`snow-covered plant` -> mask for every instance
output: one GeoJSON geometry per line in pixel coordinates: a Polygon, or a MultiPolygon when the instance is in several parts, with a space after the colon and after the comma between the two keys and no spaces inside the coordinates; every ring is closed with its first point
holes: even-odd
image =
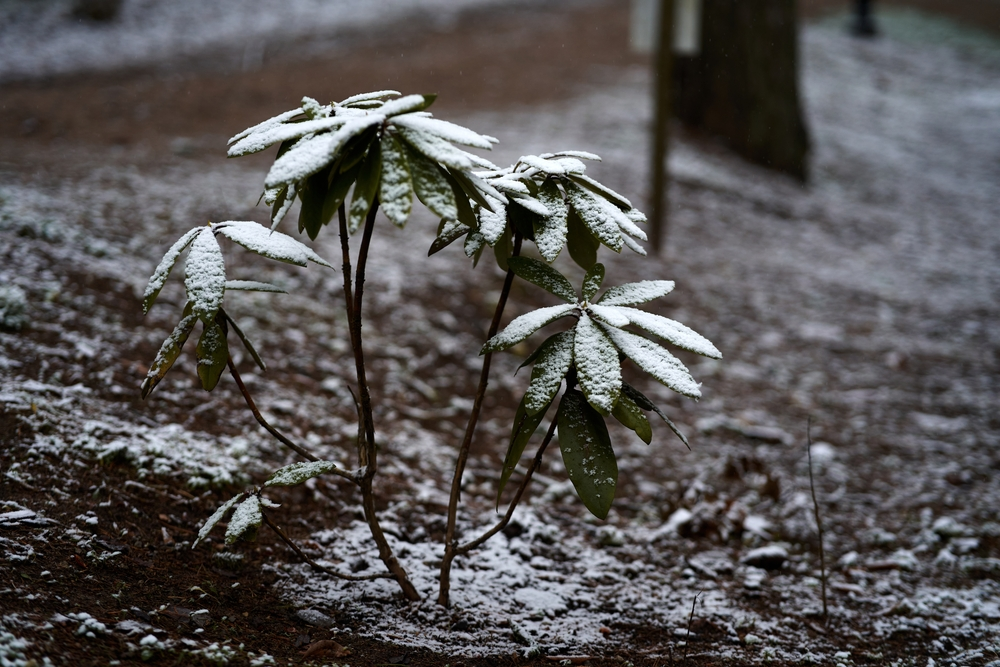
{"type": "Polygon", "coordinates": [[[463,440],[459,443],[449,503],[438,603],[448,604],[453,559],[478,547],[508,523],[552,439],[557,436],[565,467],[584,505],[599,518],[606,517],[616,494],[617,463],[605,419],[610,415],[649,444],[653,433],[646,412],[654,412],[687,444],[670,419],[637,389],[622,380],[621,365],[627,359],[675,392],[697,399],[700,388],[682,363],[656,342],[629,329],[636,328],[683,349],[713,358],[722,356],[711,342],[678,322],[634,307],[672,292],[673,281],[648,280],[611,287],[598,298],[606,268],[596,260],[601,244],[619,253],[625,246],[644,256],[644,216],[627,199],[587,175],[584,161],[601,159],[577,150],[526,156],[504,169],[455,145],[489,150],[498,140],[436,118],[426,111],[435,96],[379,91],[325,105],[306,97],[301,106],[243,131],[230,140],[229,156],[236,157],[278,145],[276,158],[265,180],[263,199],[271,208],[271,230],[254,222],[222,221],[190,230],[169,249],[148,283],[142,306],[148,312],[182,252],[190,245],[185,265],[186,303],[177,326],[164,342],[141,388],[145,398],[171,367],[198,321],[203,327],[196,349],[198,375],[205,390],[213,390],[227,367],[258,422],[276,438],[306,460],[276,470],[265,483],[228,500],[203,524],[196,545],[231,511],[226,543],[254,536],[263,523],[316,568],[345,579],[395,578],[407,599],[421,598],[384,536],[375,509],[373,486],[378,472],[374,414],[367,376],[361,323],[366,263],[378,210],[401,228],[411,215],[414,196],[441,220],[429,255],[464,237],[464,252],[477,263],[487,246],[506,275],[484,346],[480,380],[463,440]],[[336,218],[343,263],[343,294],[358,382],[358,467],[350,471],[318,458],[271,426],[257,409],[228,352],[228,333],[232,329],[263,371],[263,360],[223,308],[226,290],[282,291],[266,283],[227,280],[219,235],[263,256],[303,266],[310,262],[333,268],[305,245],[275,229],[298,200],[298,231],[313,239],[336,218]],[[457,526],[461,481],[484,401],[493,354],[513,347],[549,324],[566,317],[573,326],[546,338],[521,365],[532,367],[530,380],[516,413],[497,489],[497,505],[526,447],[553,404],[557,405],[554,417],[502,519],[468,543],[458,541],[457,526]],[[268,517],[265,510],[277,506],[262,494],[268,487],[294,485],[324,474],[336,475],[359,486],[364,514],[387,572],[365,577],[337,572],[313,563],[268,517]],[[565,302],[518,316],[500,332],[500,323],[515,277],[534,284],[565,302]],[[564,249],[587,272],[579,291],[552,264],[564,249]],[[352,275],[350,240],[361,229],[361,238],[352,275]],[[523,242],[534,242],[541,260],[521,256],[523,242]]]}

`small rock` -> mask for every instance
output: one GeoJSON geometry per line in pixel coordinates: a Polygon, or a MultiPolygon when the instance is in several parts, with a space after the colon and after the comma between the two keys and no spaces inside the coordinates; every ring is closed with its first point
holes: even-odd
{"type": "Polygon", "coordinates": [[[752,634],[748,634],[744,636],[743,640],[745,644],[750,645],[758,644],[762,643],[762,639],[756,635],[752,634]]]}
{"type": "Polygon", "coordinates": [[[744,564],[766,570],[776,570],[781,568],[788,559],[788,553],[786,549],[777,545],[770,545],[754,549],[747,553],[740,561],[744,564]]]}
{"type": "Polygon", "coordinates": [[[211,621],[209,610],[205,609],[190,612],[190,618],[198,627],[203,628],[211,621]]]}
{"type": "Polygon", "coordinates": [[[597,534],[598,541],[602,546],[619,547],[625,545],[625,534],[619,529],[613,526],[606,526],[599,527],[597,534]]]}
{"type": "Polygon", "coordinates": [[[935,520],[931,528],[933,532],[943,537],[949,538],[966,536],[970,532],[968,528],[950,517],[942,516],[935,520]]]}
{"type": "Polygon", "coordinates": [[[334,620],[322,613],[313,609],[301,609],[296,613],[296,617],[300,620],[310,625],[323,628],[331,628],[334,624],[334,620]]]}

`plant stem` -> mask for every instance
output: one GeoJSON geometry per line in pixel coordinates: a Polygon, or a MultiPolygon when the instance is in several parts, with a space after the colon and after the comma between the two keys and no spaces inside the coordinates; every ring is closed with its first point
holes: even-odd
{"type": "Polygon", "coordinates": [[[535,471],[540,467],[543,454],[553,437],[558,423],[554,416],[546,434],[525,474],[524,478],[509,506],[503,518],[491,529],[479,537],[473,540],[455,548],[456,555],[463,555],[476,548],[507,526],[523,494],[530,482],[535,471]]]}
{"type": "Polygon", "coordinates": [[[810,487],[814,510],[814,516],[817,524],[819,543],[819,549],[821,565],[821,588],[824,622],[828,619],[828,613],[826,583],[825,552],[823,541],[823,529],[814,485],[811,452],[811,416],[807,423],[807,449],[810,487]]]}
{"type": "Polygon", "coordinates": [[[397,581],[405,597],[413,601],[419,600],[420,596],[404,569],[394,554],[378,521],[373,490],[373,480],[377,472],[377,449],[370,392],[367,380],[361,332],[363,298],[366,266],[378,204],[377,198],[367,214],[354,279],[353,299],[350,276],[349,250],[345,209],[341,206],[339,216],[341,245],[344,258],[344,294],[359,389],[364,439],[359,444],[359,461],[363,473],[357,481],[361,491],[364,514],[382,561],[397,581]]]}
{"type": "MultiPolygon", "coordinates": [[[[484,355],[480,379],[466,431],[458,453],[449,502],[445,543],[445,550],[441,565],[438,604],[448,607],[449,601],[451,564],[457,554],[456,526],[457,518],[457,510],[461,492],[461,482],[467,462],[468,456],[487,388],[492,356],[491,352],[484,355]]],[[[513,271],[508,269],[502,289],[487,336],[487,341],[496,334],[514,278],[513,271]]],[[[520,234],[515,232],[512,256],[518,256],[521,248],[522,238],[520,234]]]]}
{"type": "Polygon", "coordinates": [[[264,523],[270,527],[288,547],[292,549],[299,557],[313,568],[334,577],[347,580],[356,581],[362,581],[389,578],[393,578],[392,573],[379,573],[368,575],[355,575],[343,573],[330,569],[318,564],[310,558],[276,525],[270,520],[266,513],[261,512],[264,523]]]}

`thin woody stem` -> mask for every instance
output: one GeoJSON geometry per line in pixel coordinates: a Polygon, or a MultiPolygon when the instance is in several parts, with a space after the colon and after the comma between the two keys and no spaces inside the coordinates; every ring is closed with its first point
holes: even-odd
{"type": "Polygon", "coordinates": [[[534,458],[528,468],[522,481],[503,518],[492,528],[481,536],[454,549],[456,555],[463,555],[483,544],[494,535],[504,529],[512,518],[513,514],[530,482],[535,471],[540,467],[543,454],[553,437],[558,423],[554,417],[544,438],[538,449],[534,458]]]}
{"type": "MultiPolygon", "coordinates": [[[[492,353],[488,352],[484,357],[479,384],[463,440],[460,447],[450,494],[445,541],[445,551],[441,565],[438,604],[447,606],[449,602],[451,564],[457,554],[456,529],[458,502],[461,494],[461,480],[466,466],[470,448],[484,400],[488,384],[492,353]]],[[[499,325],[514,278],[513,270],[508,269],[502,289],[487,336],[487,340],[496,335],[499,325]]],[[[518,256],[521,248],[522,236],[515,232],[512,256],[518,256]]]]}
{"type": "Polygon", "coordinates": [[[363,581],[387,578],[393,578],[392,573],[379,573],[368,575],[355,575],[343,573],[325,567],[319,564],[310,558],[276,525],[270,520],[266,513],[262,513],[262,517],[265,524],[271,528],[286,545],[290,548],[305,562],[316,570],[337,578],[354,581],[363,581]]]}
{"type": "Polygon", "coordinates": [[[420,596],[403,567],[394,554],[377,518],[373,488],[373,480],[377,472],[377,448],[375,437],[373,412],[369,387],[367,380],[361,332],[363,298],[366,266],[378,204],[377,198],[367,214],[354,279],[353,296],[350,275],[350,261],[345,210],[342,204],[340,211],[340,234],[342,251],[344,258],[344,291],[352,348],[354,354],[360,399],[360,410],[364,439],[359,444],[359,461],[363,472],[358,481],[362,497],[362,505],[366,521],[378,549],[380,559],[397,582],[406,598],[413,601],[419,600],[420,596]]]}

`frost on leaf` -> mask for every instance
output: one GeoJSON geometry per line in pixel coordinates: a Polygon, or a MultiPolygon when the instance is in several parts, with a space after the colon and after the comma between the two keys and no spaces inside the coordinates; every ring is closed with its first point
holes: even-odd
{"type": "Polygon", "coordinates": [[[539,187],[538,199],[550,213],[541,219],[535,228],[535,242],[541,256],[548,262],[554,261],[566,243],[567,235],[567,221],[568,209],[559,188],[554,182],[547,180],[539,187]]]}
{"type": "Polygon", "coordinates": [[[227,501],[214,512],[206,521],[204,525],[200,529],[197,537],[192,545],[193,550],[201,541],[205,539],[218,522],[222,520],[226,513],[238,502],[244,497],[244,493],[239,493],[234,497],[227,501]]]}
{"type": "Polygon", "coordinates": [[[413,94],[383,103],[379,109],[379,113],[387,117],[396,117],[406,114],[422,111],[432,104],[437,95],[429,95],[413,94]]]}
{"type": "Polygon", "coordinates": [[[286,122],[301,114],[302,108],[295,108],[278,115],[246,129],[229,139],[228,146],[254,133],[259,133],[286,122]]]}
{"type": "Polygon", "coordinates": [[[255,291],[277,293],[287,293],[286,290],[271,284],[257,281],[239,280],[228,280],[225,284],[225,290],[248,291],[255,291]]]}
{"type": "Polygon", "coordinates": [[[237,157],[259,152],[275,144],[319,132],[324,132],[343,125],[350,119],[335,116],[301,122],[276,125],[259,132],[255,132],[241,139],[228,148],[228,157],[237,157]]]}
{"type": "Polygon", "coordinates": [[[214,230],[247,249],[262,256],[304,267],[310,261],[325,267],[333,268],[331,264],[317,255],[314,251],[291,237],[279,232],[272,232],[267,227],[251,221],[228,221],[213,224],[214,230]]]}
{"type": "Polygon", "coordinates": [[[454,220],[458,218],[455,195],[453,189],[436,164],[416,151],[404,146],[415,192],[420,201],[430,210],[440,218],[454,220]]]}
{"type": "Polygon", "coordinates": [[[263,521],[259,497],[252,495],[237,506],[229,522],[225,536],[225,544],[230,545],[243,538],[254,540],[256,532],[263,521]]]}
{"type": "Polygon", "coordinates": [[[506,328],[488,341],[481,350],[480,354],[484,354],[504,350],[526,339],[537,330],[558,319],[570,313],[577,308],[575,304],[562,304],[536,310],[520,316],[511,321],[506,328]]]}
{"type": "Polygon", "coordinates": [[[144,314],[148,312],[168,278],[169,274],[181,253],[193,240],[203,228],[197,227],[190,230],[171,246],[165,254],[151,276],[143,295],[143,301],[142,305],[144,314]]]}
{"type": "Polygon", "coordinates": [[[381,140],[382,160],[382,171],[379,189],[379,200],[383,212],[397,227],[402,227],[406,224],[412,209],[413,188],[410,170],[402,148],[393,136],[386,134],[381,140]]]}
{"type": "Polygon", "coordinates": [[[574,357],[579,383],[589,403],[603,414],[610,413],[620,393],[622,381],[619,357],[615,346],[604,332],[587,314],[582,313],[576,328],[574,343],[574,357]]]}
{"type": "Polygon", "coordinates": [[[394,118],[392,122],[397,126],[410,129],[429,133],[449,142],[487,150],[491,149],[496,140],[491,137],[479,134],[469,129],[450,122],[430,117],[413,114],[394,118]]]}
{"type": "Polygon", "coordinates": [[[673,281],[658,280],[654,281],[642,281],[634,283],[628,283],[610,288],[598,299],[597,303],[607,306],[628,306],[641,304],[661,297],[673,291],[675,285],[673,281]]]}
{"type": "Polygon", "coordinates": [[[527,155],[519,158],[518,162],[527,166],[538,170],[549,175],[563,175],[565,170],[561,163],[554,160],[550,160],[534,155],[527,155]]]}
{"type": "Polygon", "coordinates": [[[223,301],[225,286],[225,267],[222,253],[211,227],[204,227],[194,239],[185,264],[185,289],[194,314],[205,322],[211,322],[223,301]]]}
{"type": "Polygon", "coordinates": [[[602,327],[615,346],[646,372],[668,387],[681,394],[698,399],[701,395],[698,383],[696,383],[688,370],[681,362],[662,347],[643,337],[612,327],[602,327]]]}
{"type": "Polygon", "coordinates": [[[347,98],[337,104],[337,106],[348,106],[362,102],[377,101],[381,102],[382,98],[401,96],[400,92],[393,90],[381,90],[367,93],[358,94],[347,98]]]}
{"type": "Polygon", "coordinates": [[[265,187],[271,188],[284,184],[296,182],[319,171],[328,165],[349,140],[367,129],[384,121],[384,116],[376,114],[356,118],[352,118],[336,131],[320,135],[297,145],[278,158],[272,166],[265,180],[265,187]]]}
{"type": "Polygon", "coordinates": [[[191,311],[190,302],[185,308],[184,315],[173,331],[163,342],[141,386],[141,397],[145,399],[165,375],[179,356],[183,347],[198,319],[191,311]]]}
{"type": "Polygon", "coordinates": [[[494,166],[490,162],[454,147],[448,142],[425,130],[411,129],[400,126],[396,126],[403,140],[423,155],[440,164],[461,171],[468,171],[474,167],[493,168],[494,166]]]}
{"type": "Polygon", "coordinates": [[[604,306],[596,304],[591,304],[588,309],[589,313],[595,316],[601,321],[615,327],[621,328],[630,324],[630,319],[619,311],[617,307],[604,306]]]}
{"type": "Polygon", "coordinates": [[[546,341],[539,353],[532,369],[530,384],[524,396],[524,404],[527,414],[533,415],[544,409],[553,399],[573,363],[574,331],[570,330],[556,335],[546,341]]]}
{"type": "Polygon", "coordinates": [[[604,202],[574,183],[565,183],[565,191],[570,204],[588,229],[604,244],[616,252],[620,252],[624,244],[620,230],[614,219],[609,216],[604,202]]]}
{"type": "Polygon", "coordinates": [[[290,486],[299,484],[307,480],[329,472],[338,467],[336,463],[331,461],[315,461],[311,462],[299,462],[281,468],[273,473],[264,484],[265,487],[272,486],[290,486]]]}
{"type": "Polygon", "coordinates": [[[212,322],[204,324],[203,332],[196,347],[197,373],[201,382],[203,389],[210,391],[214,389],[227,365],[228,355],[228,344],[224,330],[214,319],[212,322]]]}
{"type": "Polygon", "coordinates": [[[722,359],[721,352],[706,338],[682,324],[673,320],[651,313],[632,308],[616,307],[614,310],[627,318],[629,322],[683,349],[715,359],[722,359]]]}
{"type": "Polygon", "coordinates": [[[511,257],[507,262],[517,276],[545,290],[569,303],[576,303],[576,292],[569,280],[554,268],[543,262],[527,257],[511,257]]]}

